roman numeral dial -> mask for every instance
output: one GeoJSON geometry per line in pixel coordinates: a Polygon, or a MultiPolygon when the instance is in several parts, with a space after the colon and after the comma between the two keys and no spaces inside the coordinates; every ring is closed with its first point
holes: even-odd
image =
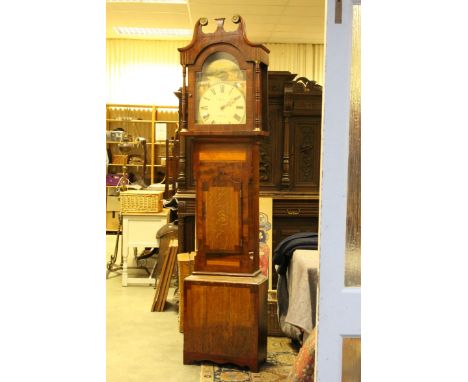
{"type": "Polygon", "coordinates": [[[246,101],[244,92],[242,87],[238,86],[234,83],[218,83],[208,88],[205,93],[200,95],[197,112],[197,124],[246,124],[246,101]]]}

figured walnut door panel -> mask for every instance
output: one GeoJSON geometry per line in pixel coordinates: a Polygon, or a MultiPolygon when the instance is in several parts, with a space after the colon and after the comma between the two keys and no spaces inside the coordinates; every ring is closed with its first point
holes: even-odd
{"type": "Polygon", "coordinates": [[[251,166],[252,160],[252,145],[240,143],[230,143],[219,141],[205,141],[197,143],[194,147],[194,156],[196,187],[197,195],[201,195],[196,202],[198,252],[195,265],[195,271],[238,273],[236,272],[253,272],[255,264],[254,258],[250,258],[252,233],[254,225],[251,216],[255,213],[250,188],[253,170],[251,166]]]}
{"type": "Polygon", "coordinates": [[[203,231],[204,235],[205,253],[215,252],[232,253],[240,253],[242,241],[242,232],[241,183],[230,179],[225,179],[223,183],[232,183],[232,185],[216,185],[224,177],[220,175],[211,182],[203,182],[202,205],[202,215],[205,223],[203,231]]]}

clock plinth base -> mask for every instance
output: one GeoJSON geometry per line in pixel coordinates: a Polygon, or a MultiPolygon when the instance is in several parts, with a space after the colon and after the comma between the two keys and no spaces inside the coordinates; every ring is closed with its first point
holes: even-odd
{"type": "Polygon", "coordinates": [[[242,273],[244,274],[237,273],[217,272],[199,271],[195,271],[195,270],[191,273],[194,275],[202,275],[221,276],[230,276],[243,278],[246,277],[254,277],[260,274],[262,272],[259,270],[251,274],[242,273]]]}
{"type": "Polygon", "coordinates": [[[190,364],[196,361],[210,361],[221,364],[230,363],[243,367],[247,367],[254,372],[258,372],[260,364],[266,360],[267,348],[267,279],[261,274],[256,276],[194,275],[187,277],[184,282],[184,364],[190,364]]]}

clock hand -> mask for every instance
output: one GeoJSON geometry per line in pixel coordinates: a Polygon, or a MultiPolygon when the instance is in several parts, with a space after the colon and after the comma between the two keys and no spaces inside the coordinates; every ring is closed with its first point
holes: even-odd
{"type": "Polygon", "coordinates": [[[220,109],[223,110],[227,107],[230,106],[236,101],[240,98],[241,98],[240,94],[239,96],[235,97],[227,102],[226,104],[221,106],[220,109]]]}

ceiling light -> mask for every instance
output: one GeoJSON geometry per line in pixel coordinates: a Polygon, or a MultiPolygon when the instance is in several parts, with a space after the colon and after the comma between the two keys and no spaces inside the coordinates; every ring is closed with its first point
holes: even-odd
{"type": "Polygon", "coordinates": [[[115,32],[116,32],[120,35],[146,36],[191,36],[193,30],[189,29],[163,28],[150,28],[128,27],[114,27],[115,32]]]}
{"type": "Polygon", "coordinates": [[[157,3],[176,4],[187,4],[187,0],[106,0],[108,4],[109,3],[157,3]]]}

